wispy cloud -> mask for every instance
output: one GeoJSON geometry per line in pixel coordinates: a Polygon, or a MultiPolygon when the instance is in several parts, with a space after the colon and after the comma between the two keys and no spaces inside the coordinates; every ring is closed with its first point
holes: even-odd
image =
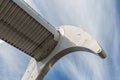
{"type": "MultiPolygon", "coordinates": [[[[56,73],[56,71],[64,75],[64,77],[70,78],[68,79],[70,80],[97,80],[95,79],[100,80],[106,80],[105,75],[106,77],[106,73],[107,73],[105,69],[106,69],[104,64],[105,64],[103,60],[99,58],[99,57],[89,53],[76,52],[78,53],[75,53],[68,55],[64,57],[59,61],[57,62],[55,66],[56,66],[58,70],[54,70],[56,73]]],[[[59,76],[61,75],[57,75],[55,74],[53,75],[59,76]]],[[[50,73],[49,75],[51,75],[50,73]]],[[[60,80],[59,78],[58,80],[60,80]]]]}
{"type": "Polygon", "coordinates": [[[2,43],[0,45],[0,64],[3,64],[1,65],[0,66],[0,80],[20,80],[24,72],[26,67],[28,67],[25,65],[27,65],[30,58],[27,56],[23,54],[26,54],[22,52],[12,46],[11,46],[8,44],[2,41],[1,40],[2,43]]]}

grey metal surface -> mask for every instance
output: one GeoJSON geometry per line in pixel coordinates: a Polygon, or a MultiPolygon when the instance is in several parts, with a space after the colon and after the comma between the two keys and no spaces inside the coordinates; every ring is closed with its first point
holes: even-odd
{"type": "Polygon", "coordinates": [[[45,76],[47,73],[58,60],[64,56],[68,54],[72,53],[76,51],[83,51],[87,52],[92,53],[104,59],[106,56],[106,54],[102,48],[99,44],[89,33],[82,29],[82,28],[70,25],[64,25],[60,27],[59,26],[60,37],[59,41],[57,45],[51,54],[45,59],[39,62],[38,62],[32,58],[22,78],[22,80],[43,80],[45,76]]]}
{"type": "Polygon", "coordinates": [[[29,55],[33,57],[37,60],[39,61],[43,59],[49,55],[55,47],[57,43],[58,42],[54,40],[54,34],[53,34],[49,31],[42,25],[38,22],[32,17],[16,4],[11,0],[0,0],[0,39],[4,40],[5,41],[19,49],[23,51],[29,55]]]}

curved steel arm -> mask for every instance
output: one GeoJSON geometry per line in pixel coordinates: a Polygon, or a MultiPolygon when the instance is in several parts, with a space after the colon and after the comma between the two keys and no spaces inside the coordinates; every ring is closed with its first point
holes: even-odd
{"type": "Polygon", "coordinates": [[[79,27],[72,26],[66,25],[67,26],[63,26],[58,29],[61,35],[59,41],[59,42],[56,47],[50,55],[46,58],[40,62],[38,62],[33,59],[32,59],[30,64],[27,69],[26,72],[23,77],[22,80],[43,80],[44,77],[55,62],[62,57],[67,54],[71,52],[78,51],[85,51],[93,53],[98,55],[102,58],[105,58],[106,56],[105,52],[103,50],[96,40],[89,34],[85,31],[83,30],[79,27]]]}
{"type": "Polygon", "coordinates": [[[72,52],[79,51],[83,51],[87,52],[94,53],[93,51],[87,48],[81,47],[71,47],[66,49],[65,49],[54,56],[52,57],[54,58],[50,58],[52,59],[48,61],[46,65],[45,65],[41,71],[41,72],[38,76],[36,80],[43,80],[43,79],[50,69],[59,59],[68,54],[72,52]]]}

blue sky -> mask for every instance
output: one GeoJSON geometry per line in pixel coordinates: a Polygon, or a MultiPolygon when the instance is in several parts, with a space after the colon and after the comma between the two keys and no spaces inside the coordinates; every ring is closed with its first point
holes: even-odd
{"type": "MultiPolygon", "coordinates": [[[[57,27],[63,25],[72,25],[80,27],[88,31],[89,33],[93,35],[95,39],[99,42],[107,54],[107,58],[105,59],[104,60],[95,55],[83,52],[76,52],[72,54],[70,54],[64,57],[57,62],[49,72],[44,79],[47,80],[120,80],[120,61],[119,63],[120,57],[120,53],[119,55],[120,47],[120,36],[119,38],[120,30],[120,5],[120,1],[118,0],[49,0],[51,1],[45,0],[25,0],[28,4],[32,6],[38,13],[54,26],[57,27]]],[[[30,57],[26,55],[22,52],[4,42],[0,41],[0,64],[1,62],[0,69],[0,80],[20,80],[28,64],[29,63],[30,57]]]]}

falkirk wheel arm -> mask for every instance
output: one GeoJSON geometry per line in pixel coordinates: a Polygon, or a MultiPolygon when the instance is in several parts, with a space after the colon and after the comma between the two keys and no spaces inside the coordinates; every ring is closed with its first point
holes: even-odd
{"type": "Polygon", "coordinates": [[[57,30],[60,32],[60,36],[59,41],[57,45],[50,55],[46,58],[43,60],[39,62],[38,62],[34,59],[32,58],[24,75],[22,79],[23,80],[43,80],[44,77],[50,69],[55,63],[57,61],[62,57],[72,52],[79,51],[84,51],[92,53],[97,55],[101,57],[101,58],[105,58],[106,56],[106,55],[104,51],[95,39],[89,34],[85,31],[79,27],[72,26],[68,25],[64,25],[66,26],[62,26],[57,30]]]}

